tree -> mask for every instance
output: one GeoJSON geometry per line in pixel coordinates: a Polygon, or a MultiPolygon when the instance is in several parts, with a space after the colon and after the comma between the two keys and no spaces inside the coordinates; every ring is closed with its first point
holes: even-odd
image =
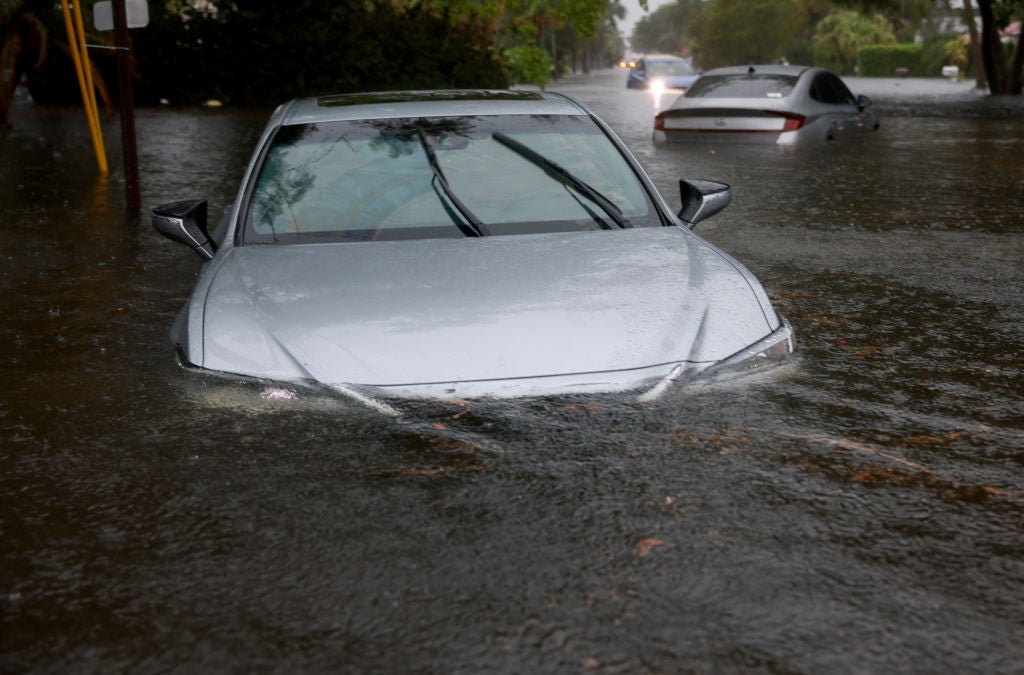
{"type": "MultiPolygon", "coordinates": [[[[270,105],[296,96],[385,89],[480,87],[499,88],[509,85],[508,73],[543,86],[554,72],[581,61],[584,69],[607,58],[604,51],[622,49],[613,18],[623,16],[620,0],[316,0],[149,0],[150,24],[134,33],[133,46],[139,77],[135,90],[137,101],[148,104],[164,99],[177,104],[196,104],[213,98],[234,105],[270,105]]],[[[7,59],[20,46],[19,69],[30,50],[24,49],[31,25],[18,18],[20,42],[5,39],[21,5],[31,5],[44,24],[53,10],[53,0],[0,0],[0,23],[7,59]]],[[[56,91],[71,71],[51,57],[53,76],[46,81],[48,91],[56,91]]],[[[13,67],[3,69],[4,81],[17,81],[13,67]]],[[[41,70],[34,72],[33,83],[44,83],[41,70]]]]}
{"type": "Polygon", "coordinates": [[[634,51],[640,53],[682,53],[686,51],[691,36],[695,35],[694,31],[703,7],[702,0],[676,0],[675,3],[663,5],[650,14],[644,17],[635,25],[631,39],[631,45],[634,51]]]}
{"type": "Polygon", "coordinates": [[[507,64],[510,77],[513,82],[534,84],[543,89],[551,75],[552,67],[552,62],[549,54],[538,46],[529,44],[521,44],[504,51],[503,55],[507,64]]]}
{"type": "Polygon", "coordinates": [[[807,26],[808,16],[794,0],[711,0],[705,9],[701,28],[695,49],[695,59],[705,68],[741,64],[774,62],[784,57],[788,48],[807,26]]]}
{"type": "MultiPolygon", "coordinates": [[[[453,25],[475,24],[483,28],[478,33],[479,45],[496,49],[502,56],[513,78],[543,86],[551,76],[563,70],[570,58],[574,61],[582,55],[585,66],[593,60],[592,49],[595,45],[600,54],[608,40],[609,17],[625,15],[619,0],[385,0],[388,4],[406,9],[420,8],[442,16],[453,25]],[[539,56],[537,48],[547,53],[546,61],[539,56]],[[549,64],[546,75],[542,75],[542,69],[549,64]]],[[[646,10],[647,0],[640,0],[641,6],[646,10]]]]}
{"type": "Polygon", "coordinates": [[[618,23],[627,15],[626,9],[619,0],[608,0],[605,21],[599,38],[598,51],[600,55],[602,65],[613,65],[623,56],[625,49],[623,37],[618,27],[618,23]]]}
{"type": "Polygon", "coordinates": [[[31,68],[40,66],[46,58],[47,48],[47,30],[42,21],[26,7],[22,0],[5,0],[0,6],[0,127],[8,124],[8,113],[14,97],[15,90],[23,75],[31,68]]]}
{"type": "MultiPolygon", "coordinates": [[[[1024,82],[1024,30],[1020,34],[1014,44],[1005,44],[1000,34],[1012,21],[1024,19],[1024,0],[976,0],[982,23],[980,40],[981,62],[978,66],[984,69],[990,92],[994,95],[1021,95],[1024,82]]],[[[834,0],[839,4],[861,11],[869,8],[889,14],[900,15],[907,9],[905,0],[834,0]]],[[[910,4],[916,8],[919,0],[910,4]]]]}
{"type": "Polygon", "coordinates": [[[854,74],[857,61],[859,48],[863,45],[888,44],[897,42],[890,21],[878,14],[867,15],[850,10],[841,10],[826,17],[816,26],[813,43],[815,64],[835,70],[843,74],[854,74]]]}
{"type": "MultiPolygon", "coordinates": [[[[82,93],[75,75],[74,58],[68,41],[61,3],[50,0],[0,0],[0,124],[5,124],[16,87],[24,78],[33,99],[38,103],[76,104],[82,102],[82,93]]],[[[94,51],[84,63],[89,69],[95,92],[101,97],[105,108],[111,109],[111,97],[104,77],[111,72],[102,68],[106,63],[117,67],[112,53],[97,55],[94,51]]],[[[85,42],[93,45],[110,43],[111,36],[92,31],[86,21],[85,42]]]]}
{"type": "Polygon", "coordinates": [[[1015,44],[1008,48],[1003,43],[999,31],[1006,27],[1013,18],[1024,18],[1024,3],[1019,0],[977,0],[982,22],[981,40],[982,62],[991,95],[1021,95],[1024,82],[1024,30],[1021,30],[1015,44]]]}
{"type": "MultiPolygon", "coordinates": [[[[976,74],[976,88],[983,89],[987,87],[987,79],[983,65],[983,60],[980,39],[974,15],[974,11],[970,0],[964,0],[964,5],[963,12],[964,20],[968,27],[969,35],[970,55],[974,62],[974,66],[976,74]]],[[[966,67],[966,53],[963,58],[964,64],[966,67]]]]}
{"type": "Polygon", "coordinates": [[[150,25],[138,32],[135,47],[143,78],[136,90],[141,100],[152,102],[163,98],[175,103],[198,103],[212,98],[236,105],[271,105],[293,97],[369,90],[477,87],[500,88],[509,84],[493,42],[494,28],[489,17],[472,11],[458,16],[446,14],[441,4],[382,2],[338,2],[334,0],[248,0],[220,3],[215,12],[168,10],[159,3],[151,2],[150,25]]]}

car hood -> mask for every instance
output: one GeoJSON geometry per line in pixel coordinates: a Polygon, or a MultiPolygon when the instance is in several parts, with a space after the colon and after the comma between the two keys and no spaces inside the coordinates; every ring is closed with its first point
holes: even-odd
{"type": "MultiPolygon", "coordinates": [[[[619,390],[665,374],[680,363],[707,364],[726,358],[768,334],[778,323],[756,281],[734,261],[688,231],[678,227],[475,238],[276,246],[246,246],[222,251],[204,297],[201,361],[193,362],[210,369],[277,379],[311,379],[330,385],[362,385],[407,389],[425,385],[558,378],[601,384],[596,389],[619,390]]],[[[485,385],[475,393],[492,393],[485,385]]]]}

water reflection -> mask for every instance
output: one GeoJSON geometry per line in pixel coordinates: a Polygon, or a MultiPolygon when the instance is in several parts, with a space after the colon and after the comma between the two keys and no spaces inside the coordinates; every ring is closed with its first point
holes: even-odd
{"type": "MultiPolygon", "coordinates": [[[[613,397],[509,403],[420,402],[394,417],[317,399],[264,398],[251,405],[209,405],[209,385],[173,365],[166,331],[192,287],[200,261],[123,215],[123,186],[115,163],[108,183],[96,181],[87,131],[76,111],[18,109],[0,144],[0,336],[5,344],[0,409],[0,522],[4,574],[0,579],[0,662],[3,670],[300,670],[761,671],[899,670],[1009,673],[1018,669],[1024,521],[1020,483],[1024,452],[1021,328],[1024,323],[1022,221],[1024,119],[1002,103],[957,102],[952,114],[938,115],[934,103],[878,102],[883,128],[871,141],[793,153],[771,148],[654,147],[649,138],[654,103],[645,92],[626,91],[619,71],[559,87],[587,102],[622,134],[671,202],[683,175],[731,182],[735,203],[698,230],[749,265],[796,328],[802,354],[790,373],[743,386],[681,390],[654,405],[633,405],[613,397]]],[[[216,213],[230,203],[267,111],[153,110],[137,114],[144,205],[205,196],[216,213]]]]}

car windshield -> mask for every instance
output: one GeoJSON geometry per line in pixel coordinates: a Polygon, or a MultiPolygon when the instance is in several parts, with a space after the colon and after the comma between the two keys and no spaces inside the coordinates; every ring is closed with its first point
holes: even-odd
{"type": "Polygon", "coordinates": [[[742,74],[703,75],[684,94],[686,98],[711,98],[720,97],[743,98],[781,98],[787,96],[793,89],[799,77],[790,75],[751,73],[740,73],[742,74]]]}
{"type": "Polygon", "coordinates": [[[588,116],[512,115],[385,119],[315,123],[283,126],[275,134],[250,192],[244,239],[246,243],[310,243],[320,241],[361,241],[514,234],[663,225],[658,214],[631,166],[604,132],[588,116]],[[512,139],[567,172],[573,180],[565,179],[507,140],[512,139]]]}
{"type": "Polygon", "coordinates": [[[695,73],[692,67],[687,61],[681,60],[673,60],[671,61],[648,61],[646,67],[649,75],[658,76],[668,76],[689,75],[695,73]]]}

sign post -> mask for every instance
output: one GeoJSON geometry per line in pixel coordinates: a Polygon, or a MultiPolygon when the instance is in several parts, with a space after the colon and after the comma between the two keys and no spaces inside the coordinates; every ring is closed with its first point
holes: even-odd
{"type": "Polygon", "coordinates": [[[80,4],[76,3],[74,7],[75,11],[73,16],[67,0],[62,0],[61,4],[65,21],[69,48],[75,68],[82,96],[83,105],[88,122],[100,173],[106,175],[108,171],[108,165],[102,137],[102,133],[92,76],[92,63],[88,55],[80,4]]]}
{"type": "Polygon", "coordinates": [[[132,0],[130,16],[126,4],[126,0],[111,0],[97,3],[94,7],[94,22],[98,30],[108,30],[113,29],[118,68],[121,128],[124,170],[126,185],[126,205],[129,210],[138,211],[141,206],[135,125],[134,120],[133,86],[131,78],[131,49],[128,28],[145,26],[148,22],[148,7],[145,0],[132,0]]]}
{"type": "Polygon", "coordinates": [[[137,212],[141,206],[135,125],[134,118],[133,85],[131,79],[131,62],[130,39],[128,33],[125,0],[113,0],[114,33],[118,67],[120,111],[124,167],[126,186],[126,204],[128,209],[137,212]]]}

